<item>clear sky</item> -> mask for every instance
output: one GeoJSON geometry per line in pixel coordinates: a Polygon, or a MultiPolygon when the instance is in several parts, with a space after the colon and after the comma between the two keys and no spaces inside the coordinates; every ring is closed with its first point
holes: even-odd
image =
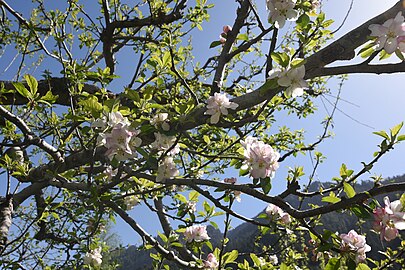
{"type": "MultiPolygon", "coordinates": [[[[377,136],[371,133],[375,131],[385,130],[405,120],[405,90],[401,83],[405,77],[404,73],[394,75],[350,75],[342,90],[341,98],[349,102],[341,101],[338,106],[341,111],[336,112],[334,120],[334,129],[335,137],[323,143],[319,148],[328,158],[318,171],[317,179],[327,181],[338,174],[341,163],[346,163],[348,167],[357,170],[362,167],[361,162],[369,162],[372,158],[372,154],[378,149],[377,145],[382,140],[377,136]]],[[[213,40],[217,40],[223,25],[232,24],[235,17],[236,4],[234,0],[210,0],[217,6],[212,10],[210,22],[203,24],[203,32],[193,31],[193,38],[195,46],[196,57],[202,61],[216,53],[215,49],[209,49],[209,45],[213,40]]],[[[398,1],[392,0],[354,0],[353,6],[345,24],[337,34],[336,38],[344,34],[351,29],[384,11],[393,5],[398,1]]],[[[304,128],[308,137],[307,142],[315,141],[317,136],[322,132],[320,123],[327,113],[323,105],[330,111],[332,107],[325,98],[334,103],[334,98],[326,96],[319,100],[319,110],[316,116],[301,120],[296,120],[284,115],[280,116],[284,124],[292,128],[304,128]]],[[[366,180],[374,174],[380,174],[384,177],[399,175],[405,173],[405,143],[399,145],[381,160],[373,169],[371,175],[365,175],[362,179],[366,180]]],[[[282,163],[273,181],[273,187],[272,194],[277,194],[285,185],[285,178],[288,167],[299,166],[305,166],[308,175],[311,170],[310,156],[303,156],[297,159],[291,159],[282,163]]],[[[327,17],[336,20],[331,29],[336,29],[343,20],[350,5],[350,0],[324,1],[323,9],[326,13],[327,17]]],[[[130,211],[131,215],[145,228],[153,235],[159,230],[157,221],[151,212],[141,205],[130,211]]],[[[262,202],[251,199],[247,195],[242,195],[242,202],[236,204],[234,210],[252,218],[267,205],[262,202]]],[[[114,229],[120,236],[123,244],[139,244],[140,240],[137,234],[119,220],[114,229]]],[[[136,61],[126,61],[118,59],[117,73],[124,74],[127,69],[129,77],[133,71],[136,61]]],[[[264,0],[258,0],[258,6],[262,19],[266,17],[265,5],[264,0]]],[[[20,1],[9,1],[9,4],[18,10],[20,1]]],[[[117,80],[117,85],[129,83],[126,77],[125,81],[117,80]]],[[[331,84],[332,94],[336,95],[335,84],[331,84]]],[[[38,73],[42,72],[43,67],[39,67],[38,73]]],[[[238,224],[234,218],[233,227],[238,224]]]]}

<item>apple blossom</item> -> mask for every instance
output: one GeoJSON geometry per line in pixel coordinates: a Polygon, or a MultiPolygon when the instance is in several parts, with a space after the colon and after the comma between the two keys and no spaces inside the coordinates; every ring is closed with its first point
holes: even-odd
{"type": "Polygon", "coordinates": [[[245,149],[244,154],[245,158],[245,162],[248,167],[250,171],[250,175],[254,178],[260,178],[271,177],[279,167],[278,160],[280,158],[280,154],[271,147],[271,146],[249,136],[243,141],[240,142],[245,149]]]}
{"type": "Polygon", "coordinates": [[[270,255],[269,257],[269,261],[273,266],[278,264],[278,259],[277,255],[270,255]]]}
{"type": "Polygon", "coordinates": [[[205,269],[209,269],[213,270],[217,268],[219,265],[219,264],[214,254],[213,253],[209,253],[207,256],[207,260],[205,260],[203,261],[204,267],[205,269]]]}
{"type": "Polygon", "coordinates": [[[179,153],[180,152],[180,148],[179,147],[176,143],[176,137],[172,136],[167,136],[163,134],[159,133],[154,133],[155,137],[155,141],[151,144],[152,148],[156,149],[159,153],[163,154],[164,153],[170,149],[170,151],[166,154],[169,155],[174,155],[179,153]]]}
{"type": "Polygon", "coordinates": [[[276,28],[282,28],[285,24],[286,20],[293,21],[297,20],[299,15],[297,10],[294,9],[296,2],[296,0],[266,0],[266,7],[269,12],[268,20],[269,22],[274,24],[276,28]]]}
{"type": "Polygon", "coordinates": [[[230,25],[227,25],[223,26],[223,31],[220,36],[220,43],[224,44],[226,41],[227,33],[230,31],[232,31],[232,27],[230,25]]]}
{"type": "Polygon", "coordinates": [[[373,229],[378,232],[380,232],[381,239],[385,239],[386,241],[390,241],[396,238],[399,234],[399,230],[405,230],[405,212],[403,211],[403,207],[399,199],[390,203],[389,197],[384,197],[385,208],[377,207],[373,212],[374,216],[373,229]]]}
{"type": "Polygon", "coordinates": [[[211,124],[215,124],[218,123],[221,115],[226,115],[228,114],[228,110],[226,109],[230,109],[235,110],[238,106],[239,105],[233,102],[230,102],[225,93],[215,93],[214,96],[210,96],[208,100],[207,101],[207,110],[204,114],[211,115],[210,122],[211,124]]]}
{"type": "Polygon", "coordinates": [[[83,260],[84,264],[94,266],[92,267],[97,267],[101,265],[102,262],[101,247],[100,247],[86,253],[86,254],[83,260]]]}
{"type": "Polygon", "coordinates": [[[107,180],[111,180],[115,175],[116,177],[116,175],[118,171],[117,169],[112,169],[114,168],[110,165],[108,166],[107,166],[105,170],[103,172],[105,175],[107,180]]]}
{"type": "MultiPolygon", "coordinates": [[[[370,37],[377,37],[376,44],[378,49],[384,49],[388,54],[392,54],[399,46],[399,44],[402,40],[402,36],[405,36],[405,27],[404,18],[402,15],[402,11],[399,11],[395,18],[386,20],[382,25],[378,24],[372,24],[368,27],[371,32],[370,37]]],[[[402,44],[400,48],[403,48],[402,44]]]]}
{"type": "Polygon", "coordinates": [[[370,251],[371,247],[366,243],[366,237],[362,235],[357,234],[357,232],[353,230],[352,230],[347,234],[340,234],[340,239],[342,240],[341,245],[341,247],[340,247],[342,251],[346,251],[355,252],[356,254],[356,260],[357,262],[361,262],[365,261],[366,257],[365,253],[370,251]]]}
{"type": "Polygon", "coordinates": [[[285,212],[279,207],[275,205],[270,203],[267,207],[265,211],[267,215],[271,218],[272,221],[281,221],[279,222],[286,224],[284,225],[291,223],[291,218],[289,214],[285,212]]]}
{"type": "Polygon", "coordinates": [[[184,236],[187,242],[193,242],[191,241],[200,242],[205,241],[210,239],[210,238],[207,233],[206,226],[204,225],[192,225],[194,226],[187,227],[184,233],[184,236]]]}
{"type": "Polygon", "coordinates": [[[153,117],[150,122],[153,125],[157,128],[161,127],[164,131],[168,131],[170,130],[170,126],[168,122],[168,113],[159,113],[153,117]]]}
{"type": "Polygon", "coordinates": [[[164,161],[159,162],[159,164],[156,179],[157,182],[162,182],[162,180],[170,178],[178,175],[179,173],[179,171],[177,169],[172,157],[166,157],[162,160],[164,161]]]}
{"type": "Polygon", "coordinates": [[[287,87],[285,91],[286,91],[286,96],[291,96],[294,98],[303,95],[304,89],[308,87],[308,83],[304,80],[305,74],[305,67],[306,66],[302,65],[298,67],[289,68],[283,71],[278,69],[274,69],[269,72],[269,79],[278,78],[277,82],[280,86],[287,87]]]}
{"type": "Polygon", "coordinates": [[[133,195],[131,196],[126,196],[124,199],[124,203],[126,207],[126,210],[130,210],[134,208],[134,206],[138,205],[139,204],[139,200],[137,196],[133,195]]]}
{"type": "Polygon", "coordinates": [[[111,133],[102,134],[102,143],[107,149],[105,154],[111,161],[115,157],[119,161],[126,160],[134,154],[129,144],[134,133],[129,130],[127,126],[121,124],[117,124],[111,131],[111,133]]]}

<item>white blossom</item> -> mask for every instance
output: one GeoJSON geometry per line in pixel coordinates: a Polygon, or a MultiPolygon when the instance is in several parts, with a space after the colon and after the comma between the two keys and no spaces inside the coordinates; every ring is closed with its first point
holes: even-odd
{"type": "Polygon", "coordinates": [[[221,115],[228,115],[228,109],[230,109],[235,110],[238,106],[239,105],[233,102],[230,102],[225,93],[215,93],[214,96],[209,97],[207,101],[207,110],[205,114],[211,115],[210,122],[211,124],[215,124],[218,123],[221,115]]]}

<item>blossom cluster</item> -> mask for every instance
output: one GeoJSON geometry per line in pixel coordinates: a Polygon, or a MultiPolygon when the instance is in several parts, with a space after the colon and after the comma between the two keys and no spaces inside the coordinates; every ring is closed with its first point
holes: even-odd
{"type": "Polygon", "coordinates": [[[99,128],[103,130],[98,139],[98,143],[105,146],[108,150],[104,153],[111,161],[114,157],[118,161],[123,161],[137,156],[136,150],[135,148],[140,146],[142,142],[140,138],[137,137],[139,130],[134,129],[130,124],[127,118],[123,116],[120,112],[110,112],[108,117],[104,117],[97,120],[93,122],[92,127],[99,128]]]}
{"type": "Polygon", "coordinates": [[[202,225],[192,225],[194,226],[187,227],[184,233],[185,240],[188,242],[193,242],[191,241],[200,242],[205,241],[210,239],[210,237],[208,235],[206,228],[206,226],[202,225]]]}
{"type": "Polygon", "coordinates": [[[219,265],[219,264],[214,254],[213,253],[209,253],[207,256],[207,260],[204,260],[203,263],[205,269],[209,269],[211,270],[216,269],[219,265]]]}
{"type": "Polygon", "coordinates": [[[345,252],[354,252],[356,255],[356,262],[362,262],[366,260],[366,255],[365,253],[370,251],[371,247],[366,243],[366,237],[362,235],[357,234],[357,232],[353,230],[352,230],[347,234],[340,234],[340,239],[342,240],[340,249],[345,252]]]}
{"type": "Polygon", "coordinates": [[[159,133],[155,133],[155,141],[151,144],[152,148],[156,150],[160,155],[165,154],[166,156],[159,162],[157,174],[156,181],[161,182],[162,180],[176,176],[179,174],[174,161],[173,156],[180,152],[180,148],[176,142],[176,137],[172,136],[167,136],[163,134],[159,133]]]}
{"type": "Polygon", "coordinates": [[[402,12],[398,12],[395,18],[386,20],[382,25],[378,24],[372,24],[368,27],[371,32],[370,36],[378,38],[375,42],[377,46],[377,50],[384,49],[388,54],[392,54],[394,52],[398,49],[401,52],[405,53],[405,27],[404,16],[402,16],[402,12]]]}
{"type": "Polygon", "coordinates": [[[385,207],[378,207],[373,211],[374,216],[373,229],[380,233],[381,240],[384,239],[387,241],[391,241],[397,237],[399,233],[398,230],[405,230],[405,214],[404,207],[399,199],[391,203],[388,197],[384,198],[385,207]]]}
{"type": "Polygon", "coordinates": [[[150,122],[156,129],[161,128],[165,131],[169,131],[170,130],[170,126],[168,120],[168,113],[159,113],[152,117],[152,118],[150,122]]]}
{"type": "Polygon", "coordinates": [[[99,248],[94,249],[89,252],[86,253],[83,260],[84,264],[89,265],[94,267],[98,267],[100,266],[102,262],[101,247],[97,247],[99,248]]]}
{"type": "Polygon", "coordinates": [[[286,225],[290,223],[291,223],[291,217],[288,213],[284,212],[281,208],[273,204],[269,204],[266,209],[265,211],[267,215],[271,218],[272,221],[279,221],[284,224],[286,225]]]}
{"type": "Polygon", "coordinates": [[[214,96],[210,96],[208,100],[207,101],[207,110],[204,114],[211,115],[210,120],[210,124],[214,124],[218,123],[221,115],[228,115],[228,109],[230,109],[234,110],[238,107],[238,103],[230,102],[228,98],[225,93],[215,93],[214,96]]]}
{"type": "Polygon", "coordinates": [[[276,28],[282,28],[285,24],[286,20],[293,21],[297,20],[299,15],[298,11],[294,9],[294,8],[296,4],[296,0],[266,0],[266,9],[269,11],[268,20],[271,24],[272,22],[276,28]]]}
{"type": "Polygon", "coordinates": [[[305,65],[300,65],[302,66],[288,68],[282,71],[279,69],[274,69],[269,72],[269,79],[278,78],[277,83],[281,86],[286,87],[286,96],[295,98],[295,97],[303,95],[304,91],[303,90],[308,87],[308,83],[304,80],[305,74],[305,65]]]}
{"type": "Polygon", "coordinates": [[[139,204],[139,198],[137,196],[133,195],[129,196],[126,196],[124,199],[124,203],[126,207],[126,210],[130,210],[135,207],[135,206],[139,204]]]}
{"type": "Polygon", "coordinates": [[[279,166],[278,161],[280,154],[276,151],[269,145],[253,137],[249,136],[243,141],[241,143],[245,150],[244,151],[245,162],[249,169],[250,175],[254,178],[259,178],[272,177],[279,166]]]}

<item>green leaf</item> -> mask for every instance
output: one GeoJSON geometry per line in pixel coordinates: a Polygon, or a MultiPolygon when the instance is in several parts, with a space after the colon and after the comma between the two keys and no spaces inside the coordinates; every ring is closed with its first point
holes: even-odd
{"type": "Polygon", "coordinates": [[[339,270],[340,268],[340,259],[336,258],[332,258],[330,259],[329,259],[328,263],[325,267],[324,270],[339,270]]]}
{"type": "Polygon", "coordinates": [[[351,198],[356,195],[356,193],[354,189],[349,183],[345,182],[343,183],[344,191],[348,197],[349,198],[351,198]]]}
{"type": "Polygon", "coordinates": [[[209,48],[213,48],[218,46],[222,44],[220,41],[214,41],[210,44],[209,48]]]}
{"type": "Polygon", "coordinates": [[[310,17],[306,14],[305,13],[301,15],[296,22],[298,26],[301,26],[299,27],[303,28],[308,25],[308,24],[310,21],[310,17]]]}
{"type": "Polygon", "coordinates": [[[250,257],[252,260],[255,266],[259,267],[260,266],[262,262],[261,261],[255,254],[251,253],[250,252],[250,257]]]}
{"type": "Polygon", "coordinates": [[[53,93],[49,90],[45,95],[40,98],[39,102],[44,102],[52,104],[55,103],[58,97],[58,95],[53,95],[53,93]]]}
{"type": "Polygon", "coordinates": [[[239,40],[248,41],[249,39],[247,34],[239,34],[236,39],[239,40]]]}
{"type": "Polygon", "coordinates": [[[401,211],[402,213],[405,209],[405,193],[403,193],[400,198],[400,201],[402,205],[401,211]]]}
{"type": "Polygon", "coordinates": [[[299,67],[305,64],[306,62],[306,60],[304,59],[295,59],[293,60],[292,60],[290,65],[295,68],[299,67]]]}
{"type": "Polygon", "coordinates": [[[239,254],[237,250],[233,250],[230,252],[225,254],[224,257],[224,263],[225,265],[229,263],[234,262],[237,258],[239,254]]]}
{"type": "Polygon", "coordinates": [[[390,140],[390,138],[386,132],[382,130],[383,131],[374,132],[372,133],[378,135],[388,140],[390,140]]]}
{"type": "Polygon", "coordinates": [[[268,194],[272,187],[271,183],[271,179],[268,177],[264,178],[260,178],[260,184],[264,193],[267,194],[268,194]]]}
{"type": "Polygon", "coordinates": [[[101,103],[99,103],[97,97],[93,96],[90,96],[88,99],[80,101],[79,104],[83,106],[84,109],[90,112],[93,116],[93,117],[97,118],[99,117],[101,112],[102,112],[103,107],[101,103]]]}
{"type": "Polygon", "coordinates": [[[290,57],[285,53],[272,52],[271,54],[271,58],[277,63],[281,66],[283,67],[287,67],[290,61],[290,57]]]}
{"type": "Polygon", "coordinates": [[[363,263],[359,263],[357,266],[356,270],[370,270],[370,269],[367,265],[363,263]]]}
{"type": "Polygon", "coordinates": [[[397,138],[397,141],[404,141],[405,139],[405,134],[401,134],[403,135],[399,135],[397,138]]]}
{"type": "Polygon", "coordinates": [[[32,99],[32,95],[31,94],[25,87],[22,83],[16,82],[14,82],[12,83],[14,87],[20,95],[26,98],[31,99],[32,99]]]}
{"type": "Polygon", "coordinates": [[[372,55],[375,51],[374,47],[371,47],[364,50],[364,51],[360,53],[360,56],[363,58],[367,58],[372,55]]]}
{"type": "Polygon", "coordinates": [[[340,202],[341,200],[340,198],[336,197],[336,196],[334,192],[330,192],[329,196],[326,196],[322,198],[322,202],[335,203],[340,202]]]}
{"type": "Polygon", "coordinates": [[[166,243],[168,240],[166,236],[167,235],[161,234],[163,233],[158,232],[159,237],[163,240],[162,241],[166,243]]]}
{"type": "Polygon", "coordinates": [[[404,123],[402,121],[401,123],[390,129],[391,135],[391,137],[394,137],[392,138],[396,137],[403,126],[404,123]]]}
{"type": "Polygon", "coordinates": [[[26,74],[25,76],[24,74],[24,79],[25,79],[30,89],[30,93],[31,91],[33,98],[37,92],[38,88],[38,83],[36,79],[32,76],[28,74],[26,74]]]}
{"type": "Polygon", "coordinates": [[[162,67],[169,66],[170,66],[170,61],[171,55],[169,51],[166,51],[163,56],[162,59],[163,59],[162,62],[162,67]]]}
{"type": "Polygon", "coordinates": [[[355,205],[350,208],[350,209],[357,217],[365,219],[365,218],[369,218],[370,217],[370,213],[363,207],[359,205],[355,205]]]}

